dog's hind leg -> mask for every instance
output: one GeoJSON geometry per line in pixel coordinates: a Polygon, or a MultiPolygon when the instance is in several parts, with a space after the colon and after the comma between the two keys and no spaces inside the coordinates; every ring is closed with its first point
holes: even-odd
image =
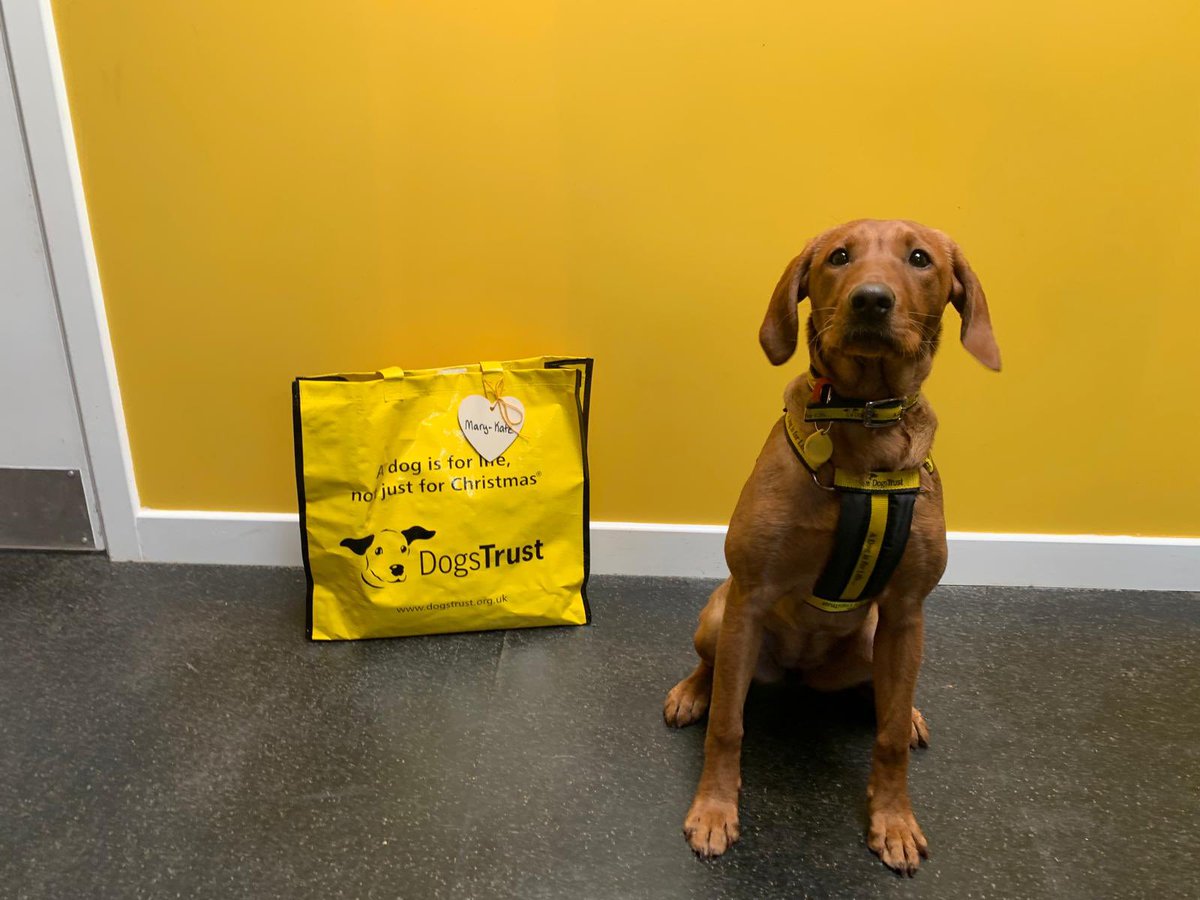
{"type": "Polygon", "coordinates": [[[663,713],[665,722],[672,727],[685,727],[701,719],[707,711],[710,701],[717,640],[723,615],[728,580],[713,592],[701,613],[698,627],[694,637],[694,645],[700,660],[694,671],[671,689],[664,702],[663,713]]]}
{"type": "Polygon", "coordinates": [[[929,747],[930,737],[930,733],[926,721],[920,711],[916,707],[912,707],[912,725],[910,741],[910,749],[917,749],[929,747]]]}

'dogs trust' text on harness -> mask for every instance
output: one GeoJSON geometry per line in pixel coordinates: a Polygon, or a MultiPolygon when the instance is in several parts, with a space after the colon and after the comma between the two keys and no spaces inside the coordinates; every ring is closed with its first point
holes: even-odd
{"type": "MultiPolygon", "coordinates": [[[[804,422],[817,423],[817,430],[805,436],[789,411],[784,410],[784,426],[789,444],[819,487],[840,493],[840,509],[832,553],[807,603],[826,612],[847,612],[863,606],[883,590],[901,558],[909,536],[915,502],[920,490],[920,468],[883,472],[852,473],[835,467],[832,486],[821,481],[818,472],[832,457],[833,444],[828,432],[836,421],[858,422],[869,429],[896,424],[919,399],[919,395],[871,401],[853,400],[836,396],[828,378],[814,378],[812,395],[805,409],[804,422]]],[[[935,468],[931,457],[926,457],[922,467],[932,475],[935,468]]]]}

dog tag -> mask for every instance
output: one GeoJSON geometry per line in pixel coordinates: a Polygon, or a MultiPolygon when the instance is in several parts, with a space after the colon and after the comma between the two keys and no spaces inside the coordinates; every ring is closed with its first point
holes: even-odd
{"type": "Polygon", "coordinates": [[[517,438],[524,422],[524,406],[518,398],[506,396],[492,403],[484,395],[469,395],[460,402],[458,417],[462,433],[483,459],[492,462],[507,450],[517,438]],[[506,409],[499,408],[501,403],[505,404],[506,409]]]}
{"type": "Polygon", "coordinates": [[[805,459],[812,468],[818,468],[828,462],[832,455],[833,449],[833,444],[826,432],[815,431],[805,439],[802,450],[805,459]]]}

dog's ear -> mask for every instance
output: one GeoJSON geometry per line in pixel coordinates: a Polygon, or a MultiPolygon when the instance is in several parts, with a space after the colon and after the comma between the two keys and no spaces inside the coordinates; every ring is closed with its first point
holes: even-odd
{"type": "Polygon", "coordinates": [[[408,544],[418,540],[424,540],[429,539],[435,536],[435,532],[426,529],[420,526],[413,526],[406,529],[401,532],[408,544]]]}
{"type": "Polygon", "coordinates": [[[986,298],[979,280],[957,245],[952,245],[953,271],[953,283],[949,299],[961,316],[961,343],[982,364],[995,371],[999,371],[1001,367],[1000,352],[993,332],[986,298]]]}
{"type": "Polygon", "coordinates": [[[374,541],[374,533],[361,538],[348,538],[341,541],[340,545],[348,548],[358,555],[363,556],[374,541]]]}
{"type": "Polygon", "coordinates": [[[799,330],[798,303],[808,295],[808,279],[817,239],[808,242],[803,252],[788,264],[773,293],[759,335],[759,341],[767,357],[773,365],[781,365],[791,358],[796,349],[799,330]]]}

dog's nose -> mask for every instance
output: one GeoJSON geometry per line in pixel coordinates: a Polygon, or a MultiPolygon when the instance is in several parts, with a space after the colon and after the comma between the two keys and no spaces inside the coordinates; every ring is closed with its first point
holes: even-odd
{"type": "Polygon", "coordinates": [[[856,288],[851,295],[850,299],[852,310],[859,315],[869,317],[881,317],[887,314],[893,307],[895,303],[895,296],[890,287],[882,283],[866,283],[856,288]]]}
{"type": "Polygon", "coordinates": [[[390,567],[391,574],[398,577],[404,574],[404,566],[401,564],[392,564],[390,567]]]}

